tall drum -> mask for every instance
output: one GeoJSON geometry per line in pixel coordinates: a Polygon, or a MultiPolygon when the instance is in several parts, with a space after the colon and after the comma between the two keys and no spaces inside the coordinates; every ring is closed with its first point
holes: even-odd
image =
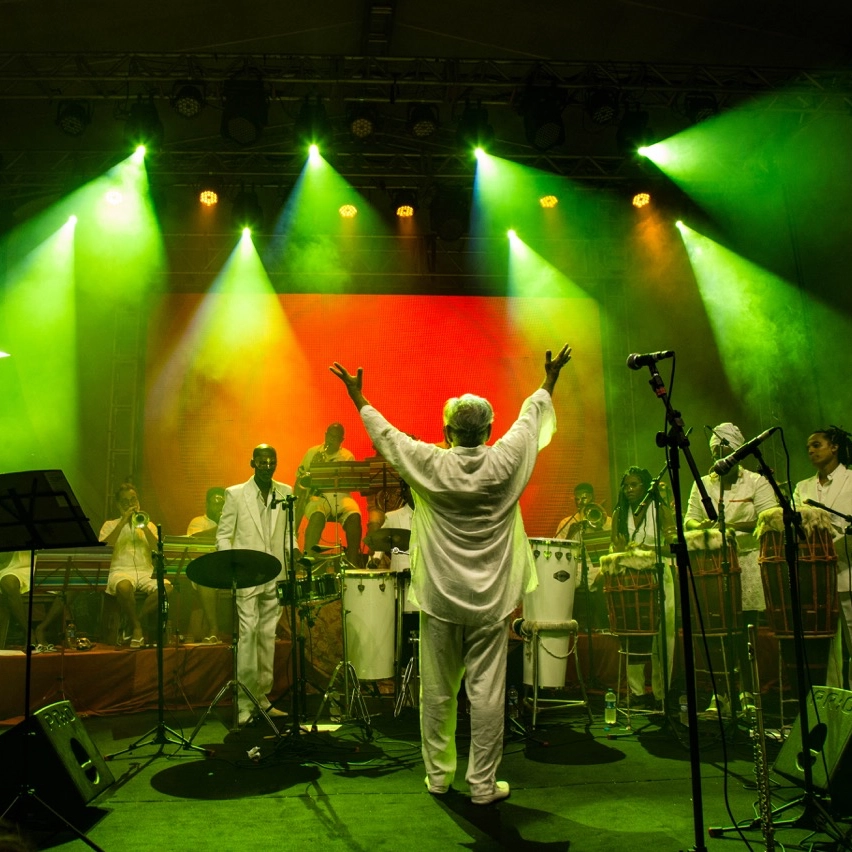
{"type": "Polygon", "coordinates": [[[374,680],[394,677],[395,575],[389,572],[374,572],[363,570],[346,570],[343,575],[342,600],[345,624],[348,657],[359,679],[374,680]]]}
{"type": "MultiPolygon", "coordinates": [[[[575,588],[579,580],[580,564],[580,543],[573,540],[529,538],[535,561],[539,584],[536,590],[524,596],[523,603],[524,620],[537,624],[563,624],[572,620],[575,588]]],[[[564,688],[570,644],[570,633],[563,629],[548,630],[543,628],[539,633],[537,669],[539,687],[564,688]]],[[[534,685],[534,656],[533,643],[527,642],[524,646],[524,684],[534,685]]]]}
{"type": "MultiPolygon", "coordinates": [[[[803,631],[805,638],[830,638],[835,635],[839,611],[837,588],[837,559],[833,539],[834,533],[829,514],[820,509],[802,508],[801,513],[805,539],[798,544],[798,584],[803,631]]],[[[782,508],[773,508],[760,514],[756,532],[760,542],[759,562],[764,586],[768,620],[778,638],[792,638],[794,634],[789,582],[789,570],[786,559],[782,508]]]]}
{"type": "Polygon", "coordinates": [[[721,532],[716,529],[688,531],[685,536],[694,583],[694,591],[690,583],[691,603],[695,609],[696,601],[701,614],[704,633],[708,635],[724,635],[729,631],[738,631],[742,629],[741,620],[742,603],[741,582],[741,571],[738,560],[734,535],[729,533],[727,555],[730,573],[725,574],[723,567],[724,550],[721,532]]]}
{"type": "Polygon", "coordinates": [[[659,586],[653,551],[636,548],[620,553],[610,554],[601,558],[601,573],[604,579],[604,587],[611,632],[616,635],[653,635],[658,632],[660,623],[659,586]]]}

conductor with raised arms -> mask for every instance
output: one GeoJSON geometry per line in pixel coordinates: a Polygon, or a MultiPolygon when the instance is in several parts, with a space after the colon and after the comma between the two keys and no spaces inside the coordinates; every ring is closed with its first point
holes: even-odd
{"type": "Polygon", "coordinates": [[[567,343],[554,358],[549,350],[545,356],[545,376],[540,388],[524,401],[519,416],[508,432],[491,446],[485,446],[492,434],[493,410],[487,399],[470,394],[449,400],[444,407],[444,432],[449,450],[417,441],[391,425],[363,396],[363,369],[352,375],[337,361],[330,369],[344,384],[376,448],[410,485],[416,499],[410,547],[412,584],[409,599],[420,608],[421,736],[427,788],[435,796],[448,792],[456,771],[455,733],[458,693],[463,676],[471,709],[471,742],[466,778],[473,804],[487,805],[510,796],[509,784],[495,779],[502,752],[508,618],[523,594],[538,586],[534,562],[517,503],[533,472],[539,450],[548,444],[555,430],[555,414],[551,397],[560,372],[572,357],[567,343]]]}

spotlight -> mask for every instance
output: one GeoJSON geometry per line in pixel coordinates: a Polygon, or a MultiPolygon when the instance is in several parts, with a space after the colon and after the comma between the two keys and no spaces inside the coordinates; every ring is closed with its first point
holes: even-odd
{"type": "Polygon", "coordinates": [[[619,152],[625,155],[636,153],[638,148],[651,145],[653,132],[648,126],[649,116],[646,111],[638,110],[633,110],[625,113],[618,127],[616,134],[616,144],[619,152]]]}
{"type": "Polygon", "coordinates": [[[132,104],[125,125],[125,137],[128,143],[138,146],[142,144],[149,150],[158,150],[162,145],[164,137],[164,129],[151,95],[144,101],[142,96],[139,96],[136,103],[132,104]]]}
{"type": "Polygon", "coordinates": [[[649,205],[651,201],[651,195],[647,192],[638,192],[633,195],[631,204],[636,208],[640,209],[649,205]]]}
{"type": "Polygon", "coordinates": [[[393,207],[395,214],[399,218],[412,218],[417,207],[417,194],[412,190],[401,190],[395,193],[393,201],[393,207]]]}
{"type": "Polygon", "coordinates": [[[105,200],[112,206],[119,206],[124,201],[123,194],[119,190],[111,189],[105,195],[105,200]]]}
{"type": "Polygon", "coordinates": [[[206,104],[204,83],[190,81],[179,81],[174,84],[170,101],[173,108],[178,114],[187,119],[193,119],[201,113],[206,104]]]}
{"type": "Polygon", "coordinates": [[[488,112],[480,106],[472,107],[467,103],[458,124],[456,138],[459,147],[472,149],[478,147],[486,149],[494,138],[494,129],[488,122],[488,112]]]}
{"type": "Polygon", "coordinates": [[[602,126],[607,125],[613,122],[618,112],[619,100],[619,94],[616,89],[603,87],[587,90],[585,104],[585,110],[593,123],[602,126]]]}
{"type": "Polygon", "coordinates": [[[342,218],[346,219],[350,219],[354,218],[358,214],[358,210],[356,206],[352,204],[343,204],[339,209],[339,214],[342,218]]]}
{"type": "Polygon", "coordinates": [[[263,211],[256,194],[253,190],[242,189],[233,201],[232,214],[236,226],[253,231],[261,231],[263,224],[263,211]]]}
{"type": "Polygon", "coordinates": [[[64,101],[59,104],[57,110],[56,124],[64,134],[74,137],[82,135],[87,127],[91,122],[92,111],[89,104],[79,101],[64,101]]]}
{"type": "Polygon", "coordinates": [[[210,208],[217,205],[219,200],[219,193],[214,189],[209,188],[207,189],[202,189],[199,193],[199,202],[205,207],[210,208]]]}
{"type": "Polygon", "coordinates": [[[686,94],[684,102],[684,110],[687,117],[691,123],[695,124],[715,116],[719,111],[717,100],[712,93],[706,93],[694,92],[686,94]]]}
{"type": "Polygon", "coordinates": [[[528,143],[540,151],[546,151],[565,142],[565,130],[561,115],[565,105],[563,95],[556,89],[538,89],[530,87],[525,93],[522,106],[525,134],[528,143]]]}
{"type": "Polygon", "coordinates": [[[352,107],[349,111],[347,119],[349,130],[352,136],[357,140],[362,141],[366,141],[376,132],[378,124],[378,116],[375,108],[367,104],[359,104],[352,107]]]}
{"type": "Polygon", "coordinates": [[[515,240],[517,237],[517,232],[513,229],[509,229],[507,232],[507,236],[510,241],[515,240]]]}
{"type": "Polygon", "coordinates": [[[300,147],[307,147],[311,145],[316,145],[320,148],[326,147],[331,143],[333,136],[331,123],[327,115],[325,107],[318,98],[313,99],[306,97],[294,126],[295,137],[300,147]]]}
{"type": "Polygon", "coordinates": [[[460,239],[467,231],[469,227],[470,208],[469,195],[467,190],[457,187],[445,187],[436,194],[430,206],[430,219],[432,231],[443,241],[454,242],[460,239]]]}
{"type": "Polygon", "coordinates": [[[263,128],[267,125],[268,109],[267,95],[261,79],[228,79],[223,86],[223,112],[220,128],[220,133],[222,137],[243,146],[247,146],[256,143],[262,134],[263,128]]]}
{"type": "Polygon", "coordinates": [[[558,198],[554,195],[545,195],[540,198],[539,201],[541,207],[547,209],[551,209],[557,206],[558,202],[558,198]]]}
{"type": "Polygon", "coordinates": [[[425,139],[430,137],[437,132],[439,124],[437,110],[435,106],[427,104],[414,104],[409,107],[407,122],[407,131],[417,139],[425,139]]]}

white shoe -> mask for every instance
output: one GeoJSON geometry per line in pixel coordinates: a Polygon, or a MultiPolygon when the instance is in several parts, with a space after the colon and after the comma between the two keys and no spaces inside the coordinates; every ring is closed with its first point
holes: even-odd
{"type": "Polygon", "coordinates": [[[283,718],[289,715],[287,711],[281,710],[277,708],[271,704],[264,708],[265,713],[271,718],[283,718]]]}
{"type": "Polygon", "coordinates": [[[496,781],[493,788],[492,793],[473,796],[471,798],[472,803],[478,805],[488,805],[510,797],[510,785],[504,781],[496,781]]]}
{"type": "Polygon", "coordinates": [[[720,715],[725,718],[730,718],[731,712],[730,701],[727,696],[720,696],[714,695],[711,700],[709,705],[702,715],[705,718],[719,718],[720,715]]]}
{"type": "Polygon", "coordinates": [[[431,785],[428,776],[424,777],[424,782],[428,792],[433,795],[442,796],[446,794],[449,790],[449,786],[444,786],[440,787],[431,785]]]}

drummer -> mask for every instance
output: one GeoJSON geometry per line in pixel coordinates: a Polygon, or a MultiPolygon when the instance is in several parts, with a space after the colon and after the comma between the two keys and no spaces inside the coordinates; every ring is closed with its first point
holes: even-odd
{"type": "MultiPolygon", "coordinates": [[[[815,431],[808,437],[807,448],[810,461],[817,471],[815,475],[797,483],[794,495],[796,507],[801,509],[808,498],[846,515],[852,515],[852,473],[847,467],[852,459],[852,436],[842,428],[832,425],[815,431]]],[[[852,679],[852,664],[845,674],[848,679],[845,686],[843,654],[852,655],[852,555],[852,539],[845,534],[848,525],[842,517],[831,514],[830,519],[834,529],[834,540],[837,557],[837,587],[841,610],[837,634],[831,648],[826,678],[827,686],[848,689],[852,679]]]]}
{"type": "MultiPolygon", "coordinates": [[[[720,476],[712,471],[701,479],[716,508],[723,502],[726,529],[735,531],[738,562],[741,572],[741,582],[743,625],[759,623],[760,615],[766,608],[758,557],[758,540],[753,536],[759,513],[778,505],[773,492],[765,478],[736,464],[726,473],[720,476]]],[[[726,422],[718,425],[710,431],[709,446],[714,462],[732,453],[745,443],[741,430],[732,423],[726,422]]],[[[737,653],[739,664],[741,690],[740,705],[752,705],[754,686],[748,661],[748,648],[747,633],[743,630],[738,635],[737,653]]],[[[693,484],[685,517],[685,530],[719,529],[719,521],[711,522],[707,517],[697,486],[693,484]]],[[[730,714],[729,697],[721,694],[712,698],[706,715],[730,714]]]]}
{"type": "MultiPolygon", "coordinates": [[[[218,597],[218,590],[192,583],[197,603],[192,610],[189,623],[189,633],[197,641],[200,636],[203,644],[216,644],[220,643],[217,611],[218,597]]],[[[206,506],[204,515],[195,517],[189,522],[186,535],[206,542],[215,543],[217,530],[225,499],[225,488],[220,486],[215,486],[208,489],[205,502],[206,506]]]]}
{"type": "MultiPolygon", "coordinates": [[[[308,557],[312,556],[314,546],[318,545],[327,522],[336,521],[342,525],[346,539],[346,556],[350,564],[358,568],[362,566],[360,546],[362,531],[361,510],[349,492],[321,492],[311,488],[311,467],[316,462],[354,462],[354,453],[342,446],[345,432],[342,424],[335,422],[327,427],[323,444],[311,447],[306,451],[297,473],[296,485],[297,507],[305,500],[304,515],[308,521],[304,539],[305,553],[308,557]]],[[[301,520],[297,512],[296,523],[297,531],[301,520]]]]}
{"type": "MultiPolygon", "coordinates": [[[[582,524],[586,521],[586,512],[587,508],[596,504],[594,488],[589,482],[581,482],[574,487],[574,496],[576,511],[572,515],[562,519],[557,526],[555,537],[565,539],[575,539],[582,524]]],[[[601,524],[596,524],[596,529],[611,531],[612,518],[604,513],[601,524]]]]}
{"type": "MultiPolygon", "coordinates": [[[[657,540],[658,521],[654,499],[646,499],[653,479],[646,469],[631,465],[622,476],[618,501],[613,513],[611,531],[612,552],[622,553],[632,549],[654,550],[657,540]]],[[[652,695],[646,697],[645,686],[645,663],[627,665],[627,677],[631,694],[639,699],[637,703],[652,707],[664,699],[665,686],[662,674],[662,649],[658,635],[654,636],[651,644],[652,676],[652,695]]],[[[664,608],[668,673],[665,682],[670,681],[674,654],[675,608],[674,585],[671,562],[670,558],[664,560],[665,568],[663,591],[666,600],[664,608]]],[[[659,501],[659,526],[663,553],[669,553],[666,544],[675,540],[675,526],[674,517],[666,502],[659,501]]]]}

